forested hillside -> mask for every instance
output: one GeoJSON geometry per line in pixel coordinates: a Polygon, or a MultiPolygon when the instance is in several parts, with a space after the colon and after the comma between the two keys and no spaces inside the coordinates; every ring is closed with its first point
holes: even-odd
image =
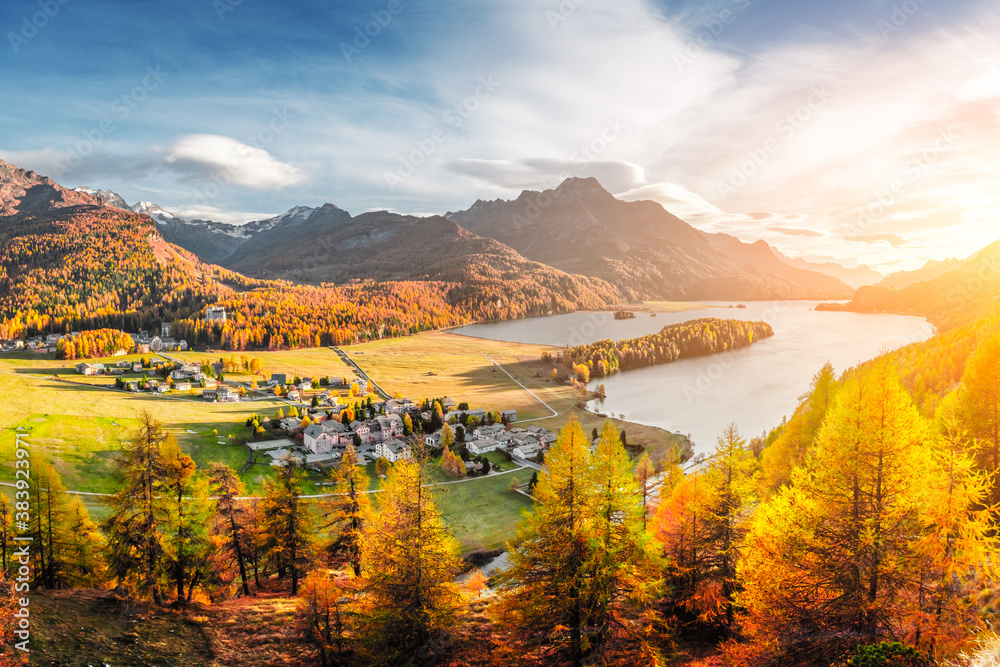
{"type": "MultiPolygon", "coordinates": [[[[175,335],[195,344],[222,346],[228,349],[295,347],[347,343],[490,319],[507,319],[605,307],[617,298],[616,289],[600,280],[570,275],[524,259],[495,241],[476,237],[441,218],[451,232],[440,239],[413,228],[413,219],[403,220],[405,238],[420,236],[423,247],[401,239],[380,251],[357,249],[335,258],[337,267],[351,260],[382,279],[339,285],[299,286],[287,281],[248,277],[228,269],[203,263],[191,253],[164,242],[151,218],[108,206],[84,192],[66,190],[47,179],[2,162],[0,176],[0,338],[107,328],[137,332],[167,322],[176,324],[175,335]],[[231,316],[225,323],[207,323],[202,319],[206,305],[223,304],[231,316]],[[427,264],[428,252],[440,243],[457,251],[436,256],[438,264],[427,264]]],[[[295,264],[300,270],[312,251],[296,250],[305,258],[295,264]]],[[[280,263],[284,254],[270,253],[280,263]]]]}
{"type": "Polygon", "coordinates": [[[196,313],[230,290],[205,279],[191,264],[164,244],[157,247],[155,230],[148,219],[114,209],[83,205],[61,209],[44,218],[12,216],[0,219],[0,229],[6,240],[0,247],[0,336],[4,338],[36,333],[112,327],[135,331],[160,321],[170,321],[196,313]]]}
{"type": "MultiPolygon", "coordinates": [[[[978,252],[972,257],[937,277],[909,285],[901,289],[884,286],[867,286],[859,289],[850,303],[842,308],[863,312],[889,312],[924,315],[941,328],[948,329],[963,325],[990,314],[1000,305],[1000,242],[996,242],[978,252]]],[[[951,267],[952,263],[942,263],[946,267],[951,267]]]]}

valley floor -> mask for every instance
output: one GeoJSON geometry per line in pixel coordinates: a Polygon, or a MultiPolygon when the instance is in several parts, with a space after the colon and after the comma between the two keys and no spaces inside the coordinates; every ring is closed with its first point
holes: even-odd
{"type": "MultiPolygon", "coordinates": [[[[50,355],[22,352],[0,355],[0,473],[0,482],[13,482],[15,428],[27,435],[34,446],[50,455],[68,490],[100,495],[114,490],[111,465],[117,452],[143,410],[162,422],[201,469],[216,461],[238,470],[249,461],[245,447],[227,444],[229,435],[246,436],[245,422],[252,414],[273,415],[280,407],[288,410],[288,402],[272,398],[234,403],[206,403],[194,397],[173,397],[108,390],[108,377],[86,378],[75,372],[76,361],[59,361],[50,355]]],[[[387,391],[416,398],[448,396],[477,408],[518,410],[519,423],[529,422],[557,431],[574,415],[588,433],[606,420],[578,407],[580,396],[569,386],[549,381],[552,365],[541,362],[541,353],[559,348],[478,339],[441,332],[426,333],[347,347],[343,351],[387,391]]],[[[520,471],[505,475],[475,479],[467,483],[438,487],[438,502],[466,552],[502,547],[531,500],[508,491],[512,475],[525,484],[532,471],[520,471]]],[[[353,377],[353,369],[330,347],[244,353],[262,360],[266,372],[305,376],[353,377]]],[[[629,443],[644,444],[654,457],[674,446],[684,448],[685,438],[657,428],[616,420],[618,428],[627,430],[629,443]]],[[[256,493],[273,473],[272,466],[259,464],[247,467],[240,475],[249,492],[256,493]]],[[[216,361],[233,353],[216,351],[169,354],[187,362],[216,361]]],[[[94,520],[102,520],[108,511],[97,496],[82,496],[94,520]]],[[[320,475],[312,474],[310,493],[323,493],[320,475]]],[[[226,374],[227,381],[248,382],[253,379],[249,374],[226,374]]],[[[0,485],[0,493],[10,493],[12,488],[0,485]]]]}

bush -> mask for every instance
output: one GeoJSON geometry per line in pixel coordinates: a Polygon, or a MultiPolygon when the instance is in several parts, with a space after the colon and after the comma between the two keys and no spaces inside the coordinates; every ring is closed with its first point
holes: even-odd
{"type": "Polygon", "coordinates": [[[848,661],[848,667],[928,667],[932,664],[921,652],[914,648],[897,642],[882,642],[875,644],[858,646],[854,656],[848,661]]]}

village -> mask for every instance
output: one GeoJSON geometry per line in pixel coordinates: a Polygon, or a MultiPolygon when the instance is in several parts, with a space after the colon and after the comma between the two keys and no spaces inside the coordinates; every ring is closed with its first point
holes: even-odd
{"type": "MultiPolygon", "coordinates": [[[[143,354],[176,351],[185,351],[189,349],[187,341],[183,339],[176,339],[170,336],[171,325],[163,322],[160,334],[151,334],[147,331],[126,334],[133,340],[133,351],[143,354]]],[[[11,339],[0,342],[0,352],[12,352],[20,350],[28,350],[39,354],[43,354],[55,351],[58,344],[61,340],[75,340],[82,332],[73,332],[65,334],[58,334],[54,333],[32,336],[25,339],[11,339]]],[[[127,354],[129,350],[120,350],[119,355],[127,354]]]]}
{"type": "MultiPolygon", "coordinates": [[[[517,410],[472,409],[447,397],[420,403],[401,396],[374,401],[370,397],[379,391],[367,377],[315,377],[290,377],[284,373],[271,373],[267,379],[239,382],[223,379],[223,361],[193,363],[169,356],[166,352],[187,350],[186,342],[169,338],[169,325],[163,324],[160,337],[143,332],[129,335],[136,346],[130,352],[144,354],[155,352],[159,355],[104,363],[80,362],[74,369],[83,377],[107,376],[116,380],[106,388],[136,393],[143,392],[219,403],[279,399],[288,404],[287,417],[284,411],[273,417],[255,416],[247,421],[252,433],[246,440],[251,462],[268,462],[275,467],[294,462],[317,470],[337,464],[349,445],[355,448],[361,466],[384,458],[388,463],[411,459],[418,445],[433,453],[449,445],[460,455],[469,474],[488,474],[493,467],[486,456],[494,452],[513,464],[538,469],[546,450],[555,442],[556,434],[541,426],[517,427],[517,410]]],[[[58,343],[59,337],[54,335],[25,341],[32,349],[39,352],[58,343]]],[[[209,308],[209,318],[225,318],[221,309],[209,308]]]]}
{"type": "MultiPolygon", "coordinates": [[[[118,391],[219,404],[279,400],[283,406],[275,415],[253,415],[246,424],[250,431],[246,437],[230,438],[229,444],[244,444],[250,457],[246,465],[283,466],[293,462],[318,471],[339,464],[348,446],[354,447],[360,465],[413,459],[418,450],[435,456],[447,450],[461,461],[461,476],[474,476],[521,466],[539,470],[546,452],[557,439],[553,432],[541,426],[517,426],[517,410],[474,408],[446,397],[419,401],[396,394],[393,398],[376,385],[355,364],[355,377],[301,377],[246,368],[240,379],[224,378],[223,373],[230,370],[221,358],[216,362],[186,360],[169,353],[190,351],[186,340],[171,337],[171,324],[161,323],[158,332],[125,333],[132,343],[131,349],[116,350],[109,356],[128,358],[79,361],[74,369],[89,385],[118,391]],[[114,382],[94,384],[94,380],[105,377],[114,382]]],[[[0,352],[25,350],[40,354],[55,351],[61,340],[71,341],[80,333],[66,333],[0,342],[0,352]]],[[[225,322],[228,316],[222,306],[209,306],[204,315],[205,321],[225,322]]],[[[83,382],[64,375],[57,379],[66,382],[83,382]]],[[[333,348],[346,362],[351,363],[339,349],[333,348]]]]}
{"type": "Polygon", "coordinates": [[[356,449],[360,466],[383,458],[390,463],[412,459],[418,446],[432,453],[450,445],[465,460],[470,474],[487,474],[492,467],[486,455],[494,451],[518,465],[538,468],[545,451],[557,440],[554,433],[540,426],[516,427],[517,413],[513,410],[493,411],[470,409],[464,404],[457,405],[449,398],[419,403],[407,398],[360,402],[353,407],[339,403],[337,397],[327,396],[324,404],[279,419],[266,417],[248,420],[256,435],[265,439],[249,440],[246,446],[253,452],[268,457],[273,466],[286,465],[290,459],[310,467],[321,468],[338,463],[349,445],[356,449]],[[282,437],[266,437],[269,430],[280,433],[282,437]]]}

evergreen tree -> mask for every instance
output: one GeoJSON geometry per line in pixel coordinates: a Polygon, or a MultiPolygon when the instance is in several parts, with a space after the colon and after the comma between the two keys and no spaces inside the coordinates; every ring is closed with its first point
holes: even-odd
{"type": "Polygon", "coordinates": [[[69,565],[68,542],[69,497],[59,475],[45,456],[32,452],[32,472],[29,482],[29,492],[35,500],[29,530],[33,533],[35,542],[36,579],[39,585],[46,588],[63,588],[69,585],[67,569],[69,565]]]}
{"type": "MultiPolygon", "coordinates": [[[[632,475],[621,464],[617,454],[603,464],[594,460],[587,437],[575,418],[561,431],[534,486],[535,511],[518,526],[517,539],[508,543],[509,567],[496,576],[502,596],[495,609],[496,623],[510,631],[512,640],[530,650],[541,651],[540,659],[551,662],[565,660],[579,667],[589,653],[602,651],[610,632],[609,624],[626,571],[636,564],[630,559],[634,537],[629,527],[638,525],[638,497],[627,499],[615,497],[621,492],[614,488],[619,482],[636,491],[632,475]],[[610,565],[599,552],[607,547],[626,560],[610,565]],[[613,524],[620,519],[623,525],[619,528],[613,524]]],[[[607,437],[602,447],[606,451],[621,445],[617,438],[607,437]]]]}
{"type": "Polygon", "coordinates": [[[223,549],[235,564],[238,570],[243,594],[248,596],[251,594],[248,583],[246,564],[247,560],[245,527],[247,523],[246,511],[242,503],[236,499],[245,493],[242,481],[229,466],[221,463],[214,463],[209,472],[209,488],[215,499],[215,515],[216,519],[213,534],[220,536],[223,549]]]}
{"type": "Polygon", "coordinates": [[[805,462],[806,454],[811,447],[839,386],[832,364],[828,363],[813,377],[810,392],[800,397],[800,404],[789,421],[781,427],[778,436],[762,453],[762,464],[761,485],[763,493],[768,494],[791,482],[791,469],[805,462]]]}
{"type": "Polygon", "coordinates": [[[358,636],[370,660],[375,664],[388,665],[412,664],[416,657],[434,651],[430,643],[453,624],[458,595],[453,581],[460,568],[458,544],[445,524],[428,488],[422,462],[399,461],[391,468],[379,496],[379,510],[361,529],[362,570],[364,575],[358,609],[358,636]]]}
{"type": "Polygon", "coordinates": [[[65,570],[68,582],[73,586],[96,587],[106,581],[107,569],[104,557],[104,539],[97,524],[91,520],[88,512],[79,498],[74,496],[69,503],[67,520],[66,563],[65,570]]]}
{"type": "Polygon", "coordinates": [[[167,500],[165,525],[167,534],[165,561],[174,584],[177,601],[189,600],[194,589],[206,577],[203,568],[208,558],[209,550],[208,534],[205,528],[208,514],[203,494],[197,493],[194,476],[196,467],[190,456],[182,453],[171,433],[165,440],[161,448],[161,455],[164,466],[162,482],[162,492],[167,500]]]}
{"type": "Polygon", "coordinates": [[[642,527],[645,531],[647,527],[647,519],[649,512],[649,484],[655,473],[655,469],[647,452],[644,451],[637,463],[635,469],[635,480],[638,485],[642,500],[642,527]]]}
{"type": "Polygon", "coordinates": [[[729,424],[719,438],[705,474],[705,481],[711,489],[710,498],[714,501],[708,505],[705,517],[711,543],[706,559],[718,584],[722,607],[721,619],[727,632],[732,628],[734,617],[733,599],[737,588],[736,566],[739,558],[739,550],[745,530],[746,511],[753,500],[756,461],[734,424],[729,424]]]}
{"type": "Polygon", "coordinates": [[[330,555],[337,559],[342,559],[350,564],[356,578],[361,576],[360,536],[364,524],[371,510],[368,495],[369,479],[364,466],[359,464],[359,459],[353,446],[348,446],[333,477],[333,496],[326,504],[327,527],[333,528],[334,536],[329,548],[330,555]]]}
{"type": "Polygon", "coordinates": [[[589,542],[590,555],[584,569],[588,573],[585,597],[589,602],[587,625],[593,647],[587,659],[600,664],[658,664],[658,654],[648,641],[648,634],[658,624],[656,615],[649,610],[650,603],[660,588],[659,568],[644,526],[644,498],[637,484],[628,455],[619,439],[619,434],[611,421],[604,425],[593,459],[594,496],[591,535],[589,542]]]}
{"type": "Polygon", "coordinates": [[[993,527],[996,508],[986,506],[992,489],[989,475],[977,469],[974,452],[967,447],[969,439],[961,424],[960,409],[955,394],[951,394],[940,404],[936,417],[938,435],[932,442],[933,474],[926,480],[928,497],[922,511],[923,533],[915,549],[920,562],[917,596],[909,597],[916,602],[911,611],[909,621],[914,644],[939,658],[953,654],[973,628],[985,630],[980,603],[972,592],[993,575],[989,565],[998,547],[998,537],[993,527]]]}
{"type": "Polygon", "coordinates": [[[669,564],[667,568],[670,592],[667,599],[668,607],[680,617],[719,629],[726,633],[731,631],[735,615],[734,598],[737,591],[736,567],[754,490],[756,462],[734,424],[730,424],[718,439],[716,449],[703,470],[690,475],[676,486],[669,497],[659,508],[655,520],[655,531],[660,540],[669,564]]]}
{"type": "Polygon", "coordinates": [[[313,541],[312,518],[305,504],[300,498],[306,477],[303,468],[290,458],[286,458],[278,468],[276,477],[266,482],[262,508],[265,524],[266,546],[280,579],[290,575],[293,594],[297,594],[299,581],[309,569],[313,541]]]}
{"type": "Polygon", "coordinates": [[[980,467],[993,473],[993,485],[990,498],[991,505],[1000,503],[1000,330],[991,330],[984,334],[975,351],[968,359],[959,392],[959,410],[964,428],[970,436],[979,440],[980,467]]]}
{"type": "Polygon", "coordinates": [[[165,539],[163,520],[166,501],[161,492],[166,472],[166,465],[161,454],[161,447],[167,436],[161,424],[144,411],[140,417],[140,425],[125,444],[120,455],[115,462],[114,471],[120,489],[105,499],[111,513],[102,526],[108,541],[109,573],[121,585],[130,587],[143,596],[150,596],[156,604],[163,604],[163,595],[160,583],[165,551],[165,539]]]}
{"type": "Polygon", "coordinates": [[[748,612],[746,630],[764,644],[779,636],[812,648],[811,659],[835,662],[849,655],[857,644],[904,635],[902,624],[907,600],[921,571],[918,547],[922,530],[922,507],[927,499],[928,483],[934,476],[927,428],[898,381],[891,364],[884,356],[846,381],[832,405],[804,467],[793,470],[791,484],[757,509],[746,542],[745,556],[740,566],[744,588],[741,599],[748,612]]]}
{"type": "Polygon", "coordinates": [[[302,584],[296,606],[306,634],[319,650],[321,667],[342,664],[338,658],[345,652],[345,637],[348,621],[348,612],[345,602],[345,590],[326,572],[313,571],[308,574],[302,584]]]}

